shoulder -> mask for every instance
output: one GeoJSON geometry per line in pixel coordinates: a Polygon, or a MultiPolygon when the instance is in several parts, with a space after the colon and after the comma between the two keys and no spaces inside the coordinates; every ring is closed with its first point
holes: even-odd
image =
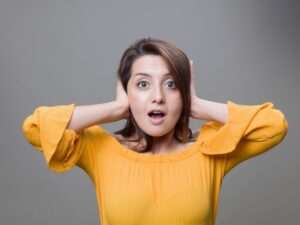
{"type": "MultiPolygon", "coordinates": [[[[108,134],[112,136],[116,139],[120,141],[123,141],[127,139],[125,138],[120,134],[117,134],[110,132],[107,131],[108,134]]],[[[192,130],[192,140],[196,140],[198,138],[200,131],[200,129],[195,129],[197,130],[192,130]]]]}
{"type": "Polygon", "coordinates": [[[116,140],[120,141],[127,140],[120,134],[116,134],[112,132],[106,131],[109,135],[115,138],[116,140]]]}
{"type": "Polygon", "coordinates": [[[102,127],[98,125],[94,125],[82,130],[83,131],[79,134],[82,136],[84,136],[88,138],[97,139],[102,139],[102,140],[111,136],[111,133],[102,127]]]}

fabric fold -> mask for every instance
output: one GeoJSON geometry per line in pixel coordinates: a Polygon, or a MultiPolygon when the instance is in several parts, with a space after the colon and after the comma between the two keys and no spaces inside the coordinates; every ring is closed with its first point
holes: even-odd
{"type": "Polygon", "coordinates": [[[43,152],[46,161],[49,168],[56,172],[62,172],[71,168],[76,162],[80,156],[80,152],[76,152],[74,155],[75,148],[74,147],[75,141],[79,138],[79,134],[72,130],[67,130],[66,128],[71,118],[75,105],[74,103],[68,105],[50,106],[42,106],[35,109],[33,114],[26,118],[23,124],[23,131],[27,140],[35,147],[39,150],[43,152]]]}
{"type": "MultiPolygon", "coordinates": [[[[224,154],[232,152],[236,147],[239,142],[245,135],[249,133],[247,130],[251,124],[258,113],[266,109],[270,109],[275,110],[272,102],[266,102],[260,105],[240,105],[235,103],[231,101],[227,101],[228,119],[226,123],[224,124],[217,122],[209,122],[203,125],[201,132],[202,132],[201,136],[204,137],[200,142],[200,146],[202,153],[209,155],[213,155],[224,154]]],[[[251,126],[251,130],[264,129],[263,119],[260,118],[261,124],[260,122],[256,123],[255,127],[251,126]]],[[[268,116],[267,112],[264,116],[268,116]]],[[[273,121],[274,123],[277,121],[273,121]]]]}

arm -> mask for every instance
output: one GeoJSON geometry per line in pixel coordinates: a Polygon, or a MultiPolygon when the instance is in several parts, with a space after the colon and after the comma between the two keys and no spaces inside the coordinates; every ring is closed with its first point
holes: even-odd
{"type": "Polygon", "coordinates": [[[124,108],[123,104],[115,101],[104,103],[100,104],[86,105],[75,106],[72,116],[68,125],[67,128],[74,131],[79,134],[82,130],[86,128],[94,125],[112,122],[117,121],[123,118],[124,112],[124,108]]]}
{"type": "Polygon", "coordinates": [[[215,121],[223,124],[227,122],[228,113],[227,106],[226,104],[206,100],[198,98],[196,95],[195,87],[194,82],[193,63],[192,59],[190,62],[191,76],[190,90],[191,98],[191,117],[195,119],[213,121],[215,121]]]}
{"type": "Polygon", "coordinates": [[[129,104],[127,95],[121,84],[120,80],[118,78],[116,92],[116,97],[115,101],[99,104],[89,105],[75,106],[73,113],[67,128],[79,133],[84,129],[91,126],[98,124],[113,122],[119,120],[124,119],[128,116],[129,104]]]}
{"type": "Polygon", "coordinates": [[[22,128],[25,136],[29,143],[44,154],[45,159],[49,168],[56,172],[63,172],[71,168],[76,164],[86,171],[87,173],[92,174],[93,160],[95,160],[94,143],[103,133],[98,126],[92,126],[96,124],[113,121],[123,118],[127,116],[126,100],[126,96],[122,96],[117,90],[118,95],[117,96],[116,101],[101,104],[81,106],[75,106],[75,104],[51,106],[41,106],[35,109],[33,113],[25,118],[22,128]]]}
{"type": "Polygon", "coordinates": [[[202,99],[195,97],[193,100],[191,110],[191,117],[197,119],[202,120],[215,121],[223,124],[227,122],[228,117],[228,113],[227,104],[210,101],[202,99]]]}
{"type": "Polygon", "coordinates": [[[288,123],[283,113],[274,107],[273,103],[268,102],[258,105],[242,105],[229,101],[227,102],[228,114],[228,118],[225,124],[217,122],[209,122],[203,125],[201,131],[200,144],[202,153],[209,155],[226,155],[226,159],[224,173],[228,172],[235,166],[245,160],[263,153],[279,144],[284,138],[288,130],[288,123]]]}
{"type": "MultiPolygon", "coordinates": [[[[201,151],[205,154],[210,155],[217,155],[226,154],[226,160],[224,172],[226,173],[235,166],[241,162],[252,157],[260,154],[274,147],[283,140],[288,130],[288,123],[283,113],[279,110],[275,108],[272,102],[268,102],[258,105],[242,105],[229,101],[225,104],[208,101],[197,98],[193,86],[191,86],[191,116],[197,119],[212,120],[202,126],[200,140],[201,151]]],[[[191,84],[193,85],[193,78],[191,84]]]]}

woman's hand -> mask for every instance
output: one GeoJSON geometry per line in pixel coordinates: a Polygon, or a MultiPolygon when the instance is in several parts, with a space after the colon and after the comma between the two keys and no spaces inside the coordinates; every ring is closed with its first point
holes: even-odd
{"type": "Polygon", "coordinates": [[[127,119],[129,115],[129,102],[127,94],[123,87],[120,79],[118,78],[117,82],[116,93],[116,97],[115,102],[121,106],[120,117],[120,119],[127,119]]]}
{"type": "Polygon", "coordinates": [[[215,102],[198,98],[196,95],[195,87],[194,82],[194,77],[193,62],[194,61],[190,60],[191,74],[191,82],[190,86],[191,98],[191,111],[190,116],[195,119],[212,121],[216,121],[221,123],[225,123],[228,119],[228,109],[227,104],[215,102]]]}
{"type": "Polygon", "coordinates": [[[198,106],[197,101],[199,101],[198,97],[196,95],[194,80],[194,73],[193,64],[193,60],[190,60],[191,76],[190,90],[191,98],[191,115],[189,115],[193,118],[198,119],[199,115],[197,115],[197,111],[196,107],[198,106]]]}

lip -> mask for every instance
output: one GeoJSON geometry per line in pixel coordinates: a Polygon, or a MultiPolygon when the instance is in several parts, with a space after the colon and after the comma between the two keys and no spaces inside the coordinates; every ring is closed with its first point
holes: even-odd
{"type": "Polygon", "coordinates": [[[150,111],[149,111],[148,116],[150,123],[152,123],[154,125],[159,125],[163,123],[166,117],[166,114],[164,110],[158,109],[154,109],[150,111]],[[163,117],[153,118],[155,117],[150,117],[149,115],[151,112],[155,112],[154,111],[158,112],[162,112],[164,115],[163,117]]]}
{"type": "Polygon", "coordinates": [[[149,110],[148,114],[152,112],[156,112],[154,111],[158,112],[162,112],[165,116],[166,114],[166,112],[164,110],[160,109],[154,109],[150,111],[149,110]]]}
{"type": "Polygon", "coordinates": [[[163,123],[165,119],[166,115],[162,116],[164,117],[159,118],[155,118],[148,116],[150,123],[152,123],[154,125],[159,125],[163,123]]]}

